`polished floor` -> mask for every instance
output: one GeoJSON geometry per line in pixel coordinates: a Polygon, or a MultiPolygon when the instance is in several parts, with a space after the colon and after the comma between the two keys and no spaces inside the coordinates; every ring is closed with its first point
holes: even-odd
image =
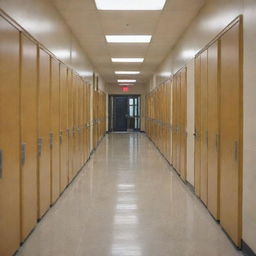
{"type": "Polygon", "coordinates": [[[202,204],[176,174],[144,134],[136,133],[114,133],[106,136],[88,163],[58,201],[50,210],[38,225],[34,231],[17,253],[20,256],[173,256],[231,256],[242,255],[234,247],[218,225],[212,218],[202,204]]]}

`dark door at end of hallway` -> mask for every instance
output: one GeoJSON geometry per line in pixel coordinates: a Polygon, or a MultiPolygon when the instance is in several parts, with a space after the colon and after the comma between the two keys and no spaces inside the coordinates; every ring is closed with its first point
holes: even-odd
{"type": "Polygon", "coordinates": [[[113,130],[116,131],[127,131],[127,108],[128,100],[126,96],[116,96],[118,97],[114,97],[113,106],[113,130]]]}
{"type": "Polygon", "coordinates": [[[136,131],[140,130],[140,96],[138,95],[110,95],[109,100],[109,131],[136,131]]]}

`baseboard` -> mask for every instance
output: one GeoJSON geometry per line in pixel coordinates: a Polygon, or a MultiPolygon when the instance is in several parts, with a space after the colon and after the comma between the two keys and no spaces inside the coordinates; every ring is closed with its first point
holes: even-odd
{"type": "Polygon", "coordinates": [[[193,185],[187,181],[186,184],[193,193],[195,193],[195,189],[193,185]]]}
{"type": "Polygon", "coordinates": [[[256,253],[250,248],[246,242],[242,240],[242,246],[241,244],[242,249],[241,249],[244,255],[247,256],[256,256],[256,253]]]}

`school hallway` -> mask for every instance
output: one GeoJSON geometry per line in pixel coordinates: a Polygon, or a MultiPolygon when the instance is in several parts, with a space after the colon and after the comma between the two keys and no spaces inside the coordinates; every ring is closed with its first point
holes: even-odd
{"type": "Polygon", "coordinates": [[[69,256],[175,256],[230,256],[241,255],[235,248],[204,206],[193,193],[188,186],[183,183],[177,174],[159,152],[150,140],[142,133],[113,133],[106,135],[89,161],[52,208],[46,214],[34,231],[20,249],[16,256],[50,256],[54,255],[69,256]]]}

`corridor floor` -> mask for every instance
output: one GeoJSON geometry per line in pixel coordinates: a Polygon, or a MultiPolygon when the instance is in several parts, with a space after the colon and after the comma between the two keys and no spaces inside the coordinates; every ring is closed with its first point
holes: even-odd
{"type": "Polygon", "coordinates": [[[115,133],[106,136],[87,164],[57,202],[49,211],[17,253],[20,256],[160,256],[231,256],[242,255],[234,247],[218,225],[209,214],[203,205],[180,179],[145,135],[138,133],[115,133]]]}

